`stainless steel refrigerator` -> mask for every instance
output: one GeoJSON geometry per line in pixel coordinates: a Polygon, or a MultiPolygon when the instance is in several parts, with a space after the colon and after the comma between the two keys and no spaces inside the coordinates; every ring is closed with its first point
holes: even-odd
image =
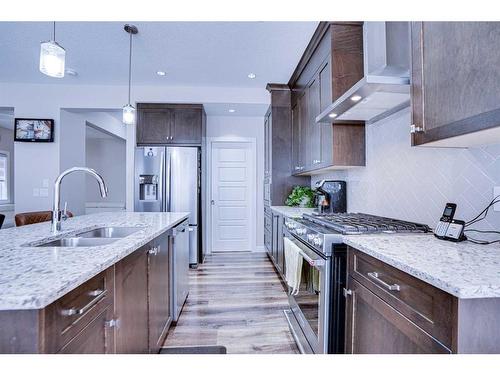
{"type": "Polygon", "coordinates": [[[201,167],[200,150],[196,147],[137,147],[135,157],[135,212],[189,212],[189,261],[191,266],[196,266],[198,262],[199,244],[199,226],[200,222],[199,211],[200,207],[201,167]]]}

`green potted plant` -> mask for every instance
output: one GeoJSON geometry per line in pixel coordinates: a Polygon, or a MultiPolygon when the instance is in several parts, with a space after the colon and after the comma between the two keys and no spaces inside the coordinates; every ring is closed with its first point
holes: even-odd
{"type": "Polygon", "coordinates": [[[284,203],[288,206],[296,206],[308,208],[314,208],[314,191],[310,187],[304,186],[295,186],[292,190],[291,194],[288,197],[284,203]]]}

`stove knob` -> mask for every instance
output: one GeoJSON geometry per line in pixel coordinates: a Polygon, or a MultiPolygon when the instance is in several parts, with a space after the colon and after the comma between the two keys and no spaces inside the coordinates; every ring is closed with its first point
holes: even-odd
{"type": "Polygon", "coordinates": [[[306,229],[304,228],[298,228],[297,227],[296,232],[298,235],[302,235],[306,234],[306,229]]]}
{"type": "Polygon", "coordinates": [[[314,245],[319,246],[321,246],[323,242],[322,238],[320,237],[315,237],[313,241],[314,245]]]}

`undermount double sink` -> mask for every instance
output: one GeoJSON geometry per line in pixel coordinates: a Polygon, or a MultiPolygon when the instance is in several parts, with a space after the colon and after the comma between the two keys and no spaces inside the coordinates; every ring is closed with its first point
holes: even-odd
{"type": "Polygon", "coordinates": [[[86,231],[66,237],[36,245],[36,247],[85,247],[100,246],[109,244],[133,234],[143,229],[140,227],[102,227],[86,231]]]}

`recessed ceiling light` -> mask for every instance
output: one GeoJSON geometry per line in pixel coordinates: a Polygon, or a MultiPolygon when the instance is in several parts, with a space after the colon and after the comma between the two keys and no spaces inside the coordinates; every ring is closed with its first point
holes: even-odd
{"type": "Polygon", "coordinates": [[[330,118],[334,118],[337,117],[337,114],[335,113],[331,113],[328,115],[330,118]]]}
{"type": "Polygon", "coordinates": [[[256,78],[256,74],[252,73],[249,73],[248,76],[248,78],[252,79],[256,78]]]}
{"type": "Polygon", "coordinates": [[[362,99],[363,98],[359,95],[353,95],[350,99],[355,102],[356,102],[362,99]]]}
{"type": "Polygon", "coordinates": [[[164,71],[158,71],[155,73],[159,76],[165,76],[166,74],[166,72],[164,71]]]}
{"type": "Polygon", "coordinates": [[[68,69],[65,69],[65,73],[70,76],[77,76],[78,74],[79,73],[75,70],[70,68],[66,68],[68,69]]]}
{"type": "Polygon", "coordinates": [[[229,109],[228,112],[233,113],[237,110],[234,109],[229,109]]]}

